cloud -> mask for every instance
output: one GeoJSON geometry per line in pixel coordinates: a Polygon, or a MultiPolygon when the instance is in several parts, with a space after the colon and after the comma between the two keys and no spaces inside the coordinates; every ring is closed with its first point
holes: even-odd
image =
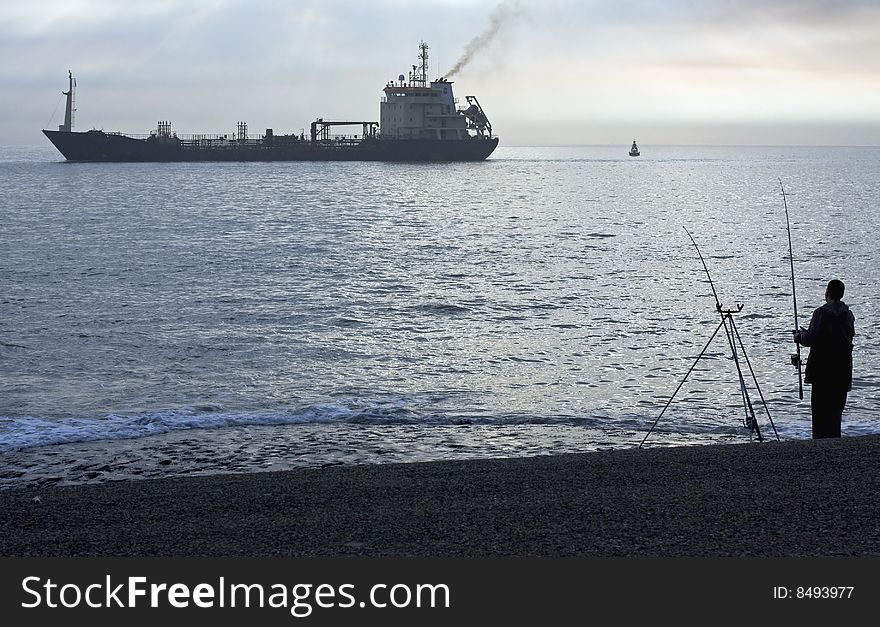
{"type": "Polygon", "coordinates": [[[614,13],[605,13],[601,22],[588,17],[589,9],[582,6],[576,10],[579,20],[560,20],[559,28],[549,28],[561,42],[578,41],[577,50],[568,50],[579,61],[618,62],[630,65],[658,65],[730,68],[739,67],[794,68],[805,71],[828,72],[880,72],[880,6],[873,0],[775,0],[771,2],[760,0],[681,2],[639,2],[625,0],[615,4],[614,13]]]}

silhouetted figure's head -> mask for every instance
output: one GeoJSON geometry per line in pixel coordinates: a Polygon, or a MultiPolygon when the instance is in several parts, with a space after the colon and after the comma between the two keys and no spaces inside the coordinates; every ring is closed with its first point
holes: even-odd
{"type": "Polygon", "coordinates": [[[841,300],[844,294],[845,286],[842,281],[836,279],[829,281],[825,294],[827,300],[841,300]]]}

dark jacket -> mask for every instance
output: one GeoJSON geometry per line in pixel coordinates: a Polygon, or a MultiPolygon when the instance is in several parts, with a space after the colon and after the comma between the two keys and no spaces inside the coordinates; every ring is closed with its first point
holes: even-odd
{"type": "Polygon", "coordinates": [[[805,382],[811,384],[830,385],[847,391],[851,391],[852,375],[852,352],[854,333],[854,316],[844,301],[831,301],[818,308],[814,312],[808,329],[797,334],[794,338],[801,344],[811,348],[805,371],[805,382]]]}

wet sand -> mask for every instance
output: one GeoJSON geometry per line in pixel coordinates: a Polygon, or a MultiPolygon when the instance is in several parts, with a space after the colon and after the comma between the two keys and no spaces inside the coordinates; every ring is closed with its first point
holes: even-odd
{"type": "Polygon", "coordinates": [[[528,458],[352,466],[272,472],[116,482],[104,484],[0,490],[0,556],[740,556],[880,556],[880,472],[880,435],[838,439],[620,450],[528,458]]]}

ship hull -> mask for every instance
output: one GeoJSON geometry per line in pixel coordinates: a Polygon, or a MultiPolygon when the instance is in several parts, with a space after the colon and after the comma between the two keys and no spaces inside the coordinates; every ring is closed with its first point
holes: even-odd
{"type": "Polygon", "coordinates": [[[309,141],[272,141],[267,139],[244,142],[229,141],[213,145],[196,145],[171,139],[164,140],[132,138],[124,135],[99,131],[75,132],[43,130],[44,134],[68,161],[81,162],[186,162],[209,161],[479,161],[487,158],[497,146],[498,138],[472,137],[458,140],[420,139],[405,140],[369,139],[354,143],[313,143],[309,141]]]}

